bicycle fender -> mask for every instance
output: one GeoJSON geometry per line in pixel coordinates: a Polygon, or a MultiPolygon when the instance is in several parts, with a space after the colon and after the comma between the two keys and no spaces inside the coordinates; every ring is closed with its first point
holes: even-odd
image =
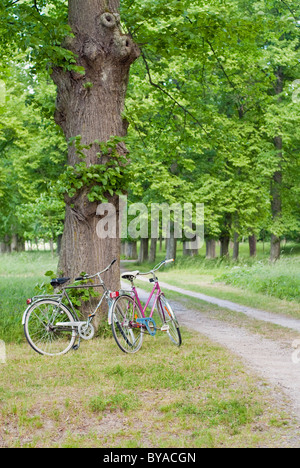
{"type": "Polygon", "coordinates": [[[177,318],[176,315],[175,315],[170,303],[167,301],[165,297],[164,296],[165,302],[164,308],[165,307],[167,307],[167,311],[170,315],[171,314],[173,320],[174,320],[176,327],[177,328],[179,328],[179,323],[177,318]]]}
{"type": "Polygon", "coordinates": [[[37,302],[41,302],[43,300],[41,297],[41,299],[33,301],[27,308],[23,314],[22,320],[22,324],[24,327],[26,316],[30,308],[34,306],[33,305],[37,303],[37,302]]]}
{"type": "Polygon", "coordinates": [[[115,301],[109,301],[109,305],[108,318],[108,324],[111,325],[112,323],[112,316],[113,306],[115,301]]]}
{"type": "Polygon", "coordinates": [[[22,321],[22,322],[23,327],[25,323],[25,319],[29,309],[32,307],[32,303],[31,305],[27,307],[27,308],[23,314],[22,321]]]}

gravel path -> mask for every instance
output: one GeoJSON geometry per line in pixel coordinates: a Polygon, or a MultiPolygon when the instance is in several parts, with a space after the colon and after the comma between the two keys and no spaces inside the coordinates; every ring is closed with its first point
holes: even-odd
{"type": "MultiPolygon", "coordinates": [[[[189,310],[181,302],[172,300],[173,305],[181,324],[206,336],[213,341],[227,348],[240,357],[246,365],[275,387],[279,387],[290,400],[294,414],[300,420],[300,351],[295,350],[291,343],[290,347],[278,342],[259,336],[239,327],[207,317],[200,312],[189,310]]],[[[300,331],[300,320],[293,319],[250,308],[194,292],[181,289],[161,282],[162,289],[173,291],[241,313],[256,319],[272,323],[295,330],[300,331]]],[[[139,288],[140,299],[144,300],[149,296],[146,292],[139,288]]],[[[125,289],[129,288],[124,283],[125,289]]]]}
{"type": "MultiPolygon", "coordinates": [[[[195,292],[186,290],[181,288],[164,283],[160,282],[162,290],[168,290],[180,293],[190,297],[192,297],[208,303],[214,304],[222,308],[229,309],[233,311],[242,313],[252,318],[268,322],[292,329],[300,332],[300,320],[290,318],[271,313],[234,303],[230,301],[220,299],[195,292]]],[[[139,281],[149,282],[146,278],[138,277],[139,281]]]]}

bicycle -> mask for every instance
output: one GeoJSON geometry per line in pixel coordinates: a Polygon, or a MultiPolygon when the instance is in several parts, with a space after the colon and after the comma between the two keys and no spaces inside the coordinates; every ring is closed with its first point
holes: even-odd
{"type": "Polygon", "coordinates": [[[24,327],[25,336],[30,346],[38,353],[43,355],[52,356],[64,355],[72,349],[77,350],[79,349],[81,339],[86,340],[90,340],[94,337],[95,331],[92,322],[97,312],[105,299],[110,307],[112,302],[109,290],[100,276],[106,272],[112,267],[117,260],[113,260],[109,266],[102,271],[90,276],[86,275],[76,278],[74,282],[90,280],[97,278],[100,284],[63,285],[70,281],[70,278],[57,278],[52,280],[50,284],[54,289],[62,287],[62,292],[58,294],[44,295],[36,296],[26,301],[29,306],[23,314],[22,323],[24,327]],[[96,288],[99,287],[103,289],[103,294],[94,311],[89,315],[85,321],[80,321],[67,290],[96,288]],[[69,306],[63,303],[64,300],[68,302],[69,306]],[[78,336],[78,344],[75,343],[78,336]]]}
{"type": "Polygon", "coordinates": [[[110,310],[109,317],[109,323],[111,326],[113,335],[117,344],[122,351],[126,353],[135,353],[140,350],[143,342],[143,337],[146,332],[151,336],[155,336],[157,331],[165,332],[176,346],[180,347],[182,343],[181,334],[178,321],[169,302],[166,300],[165,296],[160,287],[158,279],[155,274],[163,265],[174,261],[173,259],[163,261],[157,265],[150,272],[144,273],[137,271],[122,273],[122,278],[131,282],[132,291],[127,291],[121,290],[111,294],[115,299],[110,310]],[[146,276],[152,275],[150,282],[155,283],[152,291],[144,307],[142,306],[134,281],[138,276],[146,276]],[[156,294],[150,315],[146,318],[146,311],[156,291],[156,294]],[[156,309],[156,315],[154,321],[154,313],[156,309]]]}

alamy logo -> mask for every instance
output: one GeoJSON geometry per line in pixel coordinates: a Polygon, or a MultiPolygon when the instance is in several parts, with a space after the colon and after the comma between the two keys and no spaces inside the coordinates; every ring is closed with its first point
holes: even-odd
{"type": "Polygon", "coordinates": [[[133,239],[146,238],[158,239],[161,234],[163,238],[168,239],[173,236],[176,239],[183,239],[190,242],[190,248],[200,248],[204,242],[204,204],[197,204],[194,206],[190,203],[181,204],[177,203],[170,205],[166,203],[159,204],[155,203],[148,206],[142,203],[135,203],[128,205],[127,196],[120,197],[119,213],[117,213],[115,206],[109,203],[98,204],[97,215],[101,218],[97,224],[97,234],[100,239],[113,238],[118,238],[125,239],[129,237],[133,239]]]}
{"type": "Polygon", "coordinates": [[[5,344],[3,340],[0,340],[0,364],[5,364],[6,362],[6,348],[5,344]]]}

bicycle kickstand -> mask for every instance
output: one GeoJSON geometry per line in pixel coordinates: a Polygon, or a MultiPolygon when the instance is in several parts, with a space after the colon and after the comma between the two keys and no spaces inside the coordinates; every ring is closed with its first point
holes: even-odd
{"type": "Polygon", "coordinates": [[[80,345],[81,338],[79,337],[78,339],[78,343],[73,345],[73,350],[76,351],[79,349],[80,345]]]}

